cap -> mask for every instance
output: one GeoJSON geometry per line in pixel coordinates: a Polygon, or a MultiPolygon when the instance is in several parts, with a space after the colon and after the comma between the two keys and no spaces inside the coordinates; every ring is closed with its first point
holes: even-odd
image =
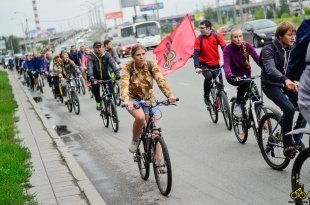
{"type": "Polygon", "coordinates": [[[93,48],[97,47],[101,47],[101,43],[100,42],[96,42],[93,44],[93,48]]]}

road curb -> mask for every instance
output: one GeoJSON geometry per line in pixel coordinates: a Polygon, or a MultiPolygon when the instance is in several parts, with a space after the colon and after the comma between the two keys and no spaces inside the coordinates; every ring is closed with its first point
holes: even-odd
{"type": "Polygon", "coordinates": [[[46,118],[39,107],[30,94],[24,87],[20,81],[20,80],[16,78],[17,77],[13,75],[13,79],[17,81],[17,82],[22,88],[28,99],[34,108],[34,109],[39,117],[51,138],[56,145],[57,146],[57,150],[61,153],[62,156],[73,176],[77,181],[77,183],[81,191],[83,191],[86,197],[91,205],[106,205],[105,201],[103,199],[98,192],[83,170],[72,155],[62,140],[57,134],[50,123],[46,118]]]}

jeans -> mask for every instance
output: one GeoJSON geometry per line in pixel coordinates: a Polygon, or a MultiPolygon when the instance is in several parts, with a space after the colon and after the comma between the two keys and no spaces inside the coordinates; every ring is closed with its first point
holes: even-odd
{"type": "Polygon", "coordinates": [[[292,130],[293,122],[295,111],[295,109],[297,106],[298,93],[296,92],[286,90],[282,91],[283,90],[279,87],[271,86],[265,86],[264,85],[263,90],[267,97],[271,100],[283,111],[282,120],[282,130],[283,146],[286,147],[290,146],[294,144],[291,135],[286,136],[284,135],[292,130]]]}

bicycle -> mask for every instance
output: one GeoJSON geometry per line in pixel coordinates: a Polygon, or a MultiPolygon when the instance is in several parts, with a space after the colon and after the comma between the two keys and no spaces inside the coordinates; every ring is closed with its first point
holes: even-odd
{"type": "Polygon", "coordinates": [[[253,128],[254,135],[257,141],[258,130],[259,126],[259,122],[262,116],[262,113],[267,113],[267,108],[265,108],[262,99],[260,95],[256,84],[254,80],[260,78],[260,75],[252,77],[235,77],[239,81],[250,81],[250,85],[249,85],[243,98],[241,104],[242,117],[237,117],[234,113],[234,109],[236,102],[237,98],[233,97],[231,100],[232,104],[231,105],[231,111],[232,115],[231,115],[234,133],[239,143],[244,143],[248,140],[248,132],[249,128],[253,128]],[[247,105],[248,102],[248,107],[247,105]]]}
{"type": "MultiPolygon", "coordinates": [[[[309,175],[310,159],[310,147],[308,147],[301,151],[294,162],[292,169],[291,178],[291,185],[292,189],[291,198],[296,202],[294,203],[300,205],[304,204],[303,201],[306,197],[307,193],[303,190],[310,191],[309,175]]],[[[299,128],[288,133],[288,135],[297,134],[306,134],[310,135],[310,129],[303,128],[299,128]]],[[[309,140],[309,146],[310,144],[310,138],[309,140]]]]}
{"type": "Polygon", "coordinates": [[[229,103],[226,92],[224,89],[224,85],[219,81],[219,77],[221,73],[221,70],[223,66],[219,67],[221,68],[216,69],[200,68],[204,71],[206,70],[212,72],[210,73],[215,73],[215,77],[213,78],[212,79],[210,87],[211,91],[210,90],[211,100],[210,98],[211,104],[207,106],[207,110],[208,108],[213,123],[217,123],[218,121],[218,112],[222,112],[224,120],[225,123],[228,130],[231,130],[232,128],[231,113],[230,115],[229,103]]]}
{"type": "MultiPolygon", "coordinates": [[[[67,99],[68,99],[67,103],[67,107],[69,112],[72,112],[72,108],[73,108],[76,115],[78,115],[80,112],[80,104],[79,99],[76,92],[76,86],[73,78],[69,78],[67,81],[67,99]]],[[[62,94],[62,88],[60,88],[62,94]]]]}
{"type": "MultiPolygon", "coordinates": [[[[156,119],[155,110],[158,106],[162,105],[167,106],[176,104],[172,104],[167,100],[162,101],[158,101],[153,105],[148,105],[143,101],[139,101],[139,105],[134,108],[138,109],[143,106],[147,106],[149,111],[149,120],[144,124],[143,131],[139,139],[138,147],[137,151],[134,155],[133,160],[138,163],[139,172],[142,179],[144,180],[148,180],[150,172],[150,163],[152,163],[156,182],[160,192],[163,196],[168,196],[171,190],[172,184],[172,171],[170,158],[167,146],[165,142],[163,137],[161,128],[158,128],[155,123],[156,119]],[[160,164],[156,161],[155,156],[159,156],[160,154],[163,159],[160,164]],[[161,151],[163,153],[157,153],[161,151]]],[[[176,101],[180,101],[177,98],[176,101]]],[[[126,107],[123,104],[122,107],[126,107]]]]}
{"type": "Polygon", "coordinates": [[[83,77],[82,76],[82,75],[77,76],[79,77],[75,77],[75,79],[77,87],[77,92],[80,94],[82,90],[83,95],[85,95],[86,91],[85,81],[83,77]]]}
{"type": "Polygon", "coordinates": [[[114,132],[118,132],[119,126],[119,121],[116,107],[113,95],[113,93],[110,93],[108,84],[112,81],[111,79],[109,80],[98,80],[98,82],[100,85],[102,93],[101,99],[102,101],[102,108],[100,112],[100,117],[102,118],[104,126],[107,127],[109,126],[109,122],[111,121],[111,125],[114,132]]]}
{"type": "MultiPolygon", "coordinates": [[[[282,115],[278,111],[274,110],[273,111],[265,114],[262,117],[259,123],[258,134],[258,139],[257,137],[259,147],[263,157],[267,164],[272,168],[276,170],[282,170],[286,168],[290,162],[290,160],[294,158],[295,154],[287,157],[283,155],[283,150],[282,127],[282,115]]],[[[273,83],[272,85],[284,87],[284,85],[280,84],[273,83]]],[[[298,111],[298,108],[295,110],[298,111]]]]}
{"type": "Polygon", "coordinates": [[[36,86],[37,90],[39,90],[42,94],[43,92],[43,88],[44,84],[43,79],[40,72],[34,72],[33,75],[34,73],[33,78],[34,76],[34,82],[36,86]]]}

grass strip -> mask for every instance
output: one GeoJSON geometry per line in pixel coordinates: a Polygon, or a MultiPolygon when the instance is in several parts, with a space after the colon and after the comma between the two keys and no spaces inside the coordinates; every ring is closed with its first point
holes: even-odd
{"type": "Polygon", "coordinates": [[[6,72],[0,71],[0,204],[13,205],[36,204],[34,200],[34,196],[27,194],[25,191],[29,184],[29,178],[31,175],[31,164],[29,163],[30,155],[28,149],[20,145],[19,141],[15,138],[17,130],[16,127],[17,118],[15,114],[17,106],[11,87],[9,83],[8,75],[6,72]]]}

